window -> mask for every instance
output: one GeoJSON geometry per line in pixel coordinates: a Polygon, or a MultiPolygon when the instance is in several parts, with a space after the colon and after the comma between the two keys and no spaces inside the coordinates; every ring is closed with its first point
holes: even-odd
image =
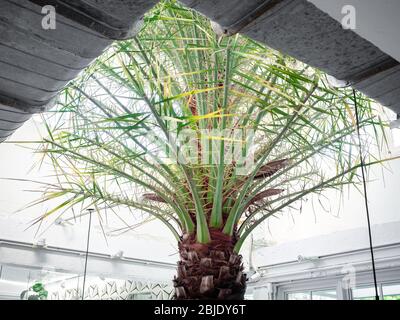
{"type": "Polygon", "coordinates": [[[244,299],[247,300],[254,300],[254,296],[251,292],[251,294],[245,294],[244,299]]]}
{"type": "Polygon", "coordinates": [[[127,301],[128,300],[152,300],[152,296],[151,292],[145,292],[141,293],[137,293],[128,295],[127,301]]]}
{"type": "Polygon", "coordinates": [[[353,300],[375,300],[375,289],[372,285],[371,287],[365,287],[357,288],[352,290],[353,300]]]}
{"type": "Polygon", "coordinates": [[[302,292],[297,292],[287,293],[286,295],[286,299],[289,300],[337,300],[337,295],[336,290],[333,289],[331,290],[308,291],[302,292]]]}
{"type": "MultiPolygon", "coordinates": [[[[380,299],[385,300],[400,300],[400,284],[382,284],[378,286],[378,292],[380,299]]],[[[353,300],[375,300],[375,289],[372,285],[368,287],[363,287],[357,288],[352,290],[353,300]]]]}
{"type": "Polygon", "coordinates": [[[382,286],[383,298],[385,300],[400,300],[400,284],[395,284],[393,285],[384,285],[382,286]]]}
{"type": "Polygon", "coordinates": [[[337,300],[337,292],[334,290],[328,290],[326,291],[315,291],[311,292],[312,300],[337,300]]]}
{"type": "Polygon", "coordinates": [[[311,292],[297,292],[295,293],[288,293],[286,297],[287,297],[287,300],[311,300],[311,292]]]}
{"type": "Polygon", "coordinates": [[[393,143],[393,147],[397,149],[398,148],[400,148],[400,128],[393,128],[392,130],[391,128],[393,143]]]}

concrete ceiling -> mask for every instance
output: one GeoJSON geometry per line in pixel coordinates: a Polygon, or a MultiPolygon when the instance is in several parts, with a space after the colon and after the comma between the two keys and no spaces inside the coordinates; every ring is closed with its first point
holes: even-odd
{"type": "MultiPolygon", "coordinates": [[[[400,65],[398,61],[353,30],[343,28],[339,18],[344,16],[340,6],[328,5],[325,0],[313,1],[329,10],[331,14],[336,13],[336,19],[307,0],[266,0],[232,1],[228,2],[211,0],[180,0],[185,4],[201,12],[219,24],[219,28],[229,34],[240,32],[267,45],[324,71],[337,79],[346,81],[372,98],[400,114],[400,65]]],[[[359,12],[366,12],[362,8],[364,1],[356,1],[356,17],[359,12]]],[[[380,17],[384,20],[384,12],[375,6],[376,11],[380,12],[380,17]]],[[[368,32],[364,26],[364,33],[368,32]]],[[[389,34],[393,33],[390,29],[389,34]]]]}
{"type": "Polygon", "coordinates": [[[356,11],[356,28],[354,32],[371,42],[384,52],[391,56],[398,61],[400,61],[400,36],[399,32],[400,28],[400,21],[399,17],[400,11],[400,0],[382,0],[378,1],[374,0],[307,0],[314,4],[320,9],[327,13],[333,18],[339,22],[343,19],[342,8],[347,5],[352,5],[356,11]]]}
{"type": "MultiPolygon", "coordinates": [[[[128,38],[135,34],[143,14],[156,4],[158,0],[120,0],[116,1],[94,0],[0,0],[0,142],[6,139],[29,118],[32,113],[45,111],[52,106],[60,90],[73,79],[115,40],[128,38]],[[45,31],[40,24],[43,17],[41,10],[44,5],[54,5],[57,13],[57,29],[45,31]]],[[[398,61],[400,54],[400,47],[396,41],[398,1],[390,0],[379,1],[387,4],[378,6],[374,0],[352,1],[360,15],[360,28],[355,30],[344,30],[339,22],[341,17],[338,11],[346,1],[337,1],[332,6],[332,1],[320,0],[252,0],[245,1],[233,0],[228,2],[223,0],[181,0],[184,4],[201,12],[217,23],[229,34],[240,32],[320,69],[339,79],[348,81],[355,87],[400,114],[400,65],[398,61]],[[370,16],[370,9],[374,9],[374,15],[370,16]],[[394,20],[389,24],[386,19],[394,20]]]]}
{"type": "Polygon", "coordinates": [[[138,30],[137,25],[145,12],[159,1],[154,0],[116,1],[85,0],[79,1],[44,0],[0,0],[0,143],[8,137],[29,118],[31,114],[48,110],[53,104],[58,94],[67,83],[74,78],[97,57],[116,39],[123,39],[131,36],[138,30]],[[44,16],[41,12],[44,5],[53,5],[56,9],[56,30],[46,30],[42,28],[42,20],[44,16]]]}

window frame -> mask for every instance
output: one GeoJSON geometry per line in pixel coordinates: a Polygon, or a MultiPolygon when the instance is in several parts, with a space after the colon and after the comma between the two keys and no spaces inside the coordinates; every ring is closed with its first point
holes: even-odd
{"type": "MultiPolygon", "coordinates": [[[[353,300],[353,288],[345,288],[343,285],[343,276],[334,276],[330,278],[320,278],[307,279],[282,283],[276,283],[276,300],[288,300],[288,295],[292,293],[310,292],[310,296],[312,301],[312,292],[328,290],[331,291],[336,291],[337,300],[353,300]]],[[[383,286],[388,285],[400,285],[400,277],[398,268],[392,268],[394,269],[379,270],[377,274],[379,295],[379,299],[383,300],[383,286]]],[[[356,272],[356,288],[374,287],[373,281],[371,281],[372,275],[371,271],[356,272]]]]}

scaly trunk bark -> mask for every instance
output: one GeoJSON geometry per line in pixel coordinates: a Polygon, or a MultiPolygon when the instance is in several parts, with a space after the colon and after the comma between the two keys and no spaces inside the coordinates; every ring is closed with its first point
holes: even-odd
{"type": "Polygon", "coordinates": [[[184,235],[181,240],[178,246],[181,260],[178,262],[177,275],[174,280],[175,294],[175,299],[180,300],[192,299],[231,300],[243,300],[246,288],[246,276],[243,272],[242,257],[232,251],[237,240],[236,236],[230,237],[224,234],[219,230],[210,230],[212,241],[207,244],[197,244],[194,235],[184,235]]]}

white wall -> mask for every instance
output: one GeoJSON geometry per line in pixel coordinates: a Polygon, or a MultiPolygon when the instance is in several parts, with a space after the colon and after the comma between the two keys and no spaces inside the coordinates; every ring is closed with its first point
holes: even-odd
{"type": "MultiPolygon", "coordinates": [[[[58,214],[51,217],[40,226],[36,225],[30,228],[31,222],[54,206],[54,202],[33,207],[19,212],[15,213],[31,202],[39,199],[40,193],[31,191],[39,189],[39,185],[29,182],[12,181],[4,179],[0,179],[0,239],[34,243],[42,238],[46,239],[47,245],[76,250],[86,250],[86,242],[88,227],[88,216],[71,223],[73,224],[59,225],[54,224],[58,214]]],[[[132,225],[137,222],[130,212],[121,208],[118,213],[123,222],[110,211],[106,220],[103,216],[102,228],[97,214],[93,213],[90,251],[112,255],[122,250],[125,257],[140,259],[147,259],[175,263],[177,259],[175,239],[163,225],[156,221],[142,227],[118,236],[109,236],[105,239],[103,229],[106,233],[116,229],[132,225]]],[[[30,141],[40,138],[35,127],[37,123],[40,127],[40,119],[37,115],[16,132],[8,142],[0,144],[0,178],[15,178],[42,181],[48,180],[47,176],[54,174],[49,166],[36,167],[32,169],[33,164],[39,162],[40,156],[27,149],[27,145],[20,143],[16,144],[10,142],[17,141],[30,141]]]]}
{"type": "MultiPolygon", "coordinates": [[[[328,234],[311,237],[296,241],[291,241],[270,247],[259,248],[254,254],[254,259],[255,263],[258,267],[297,261],[299,256],[306,257],[313,257],[326,256],[340,254],[344,252],[349,252],[363,250],[369,248],[369,240],[368,233],[366,228],[350,228],[346,230],[341,230],[328,234]]],[[[400,221],[396,222],[381,224],[375,224],[372,229],[372,237],[374,247],[380,247],[395,244],[400,244],[400,221]]],[[[400,258],[400,250],[398,254],[400,258]]]]}

